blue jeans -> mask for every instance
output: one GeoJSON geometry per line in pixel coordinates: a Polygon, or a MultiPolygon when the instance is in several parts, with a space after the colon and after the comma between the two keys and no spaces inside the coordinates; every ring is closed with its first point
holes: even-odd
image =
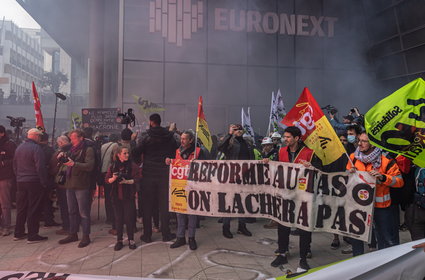
{"type": "Polygon", "coordinates": [[[177,222],[178,226],[177,231],[177,237],[182,238],[186,237],[185,236],[186,226],[186,217],[188,220],[188,237],[191,238],[195,237],[196,228],[197,220],[197,216],[195,215],[189,215],[177,213],[177,222]]]}
{"type": "Polygon", "coordinates": [[[395,231],[398,231],[398,225],[395,224],[395,220],[394,215],[397,215],[396,208],[395,210],[396,205],[392,205],[386,208],[374,208],[374,221],[376,237],[378,245],[378,249],[382,249],[397,245],[397,243],[394,237],[396,235],[395,231]]]}
{"type": "Polygon", "coordinates": [[[90,191],[89,189],[83,190],[77,190],[67,189],[66,196],[67,194],[67,199],[69,215],[70,227],[70,234],[77,234],[80,224],[81,224],[83,235],[90,235],[90,208],[91,204],[90,191]]]}

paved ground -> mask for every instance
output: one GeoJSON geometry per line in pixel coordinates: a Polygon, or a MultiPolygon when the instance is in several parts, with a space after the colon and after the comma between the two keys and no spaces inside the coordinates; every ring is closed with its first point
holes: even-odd
{"type": "MultiPolygon", "coordinates": [[[[265,219],[253,224],[248,224],[248,228],[252,231],[254,237],[247,237],[235,234],[233,239],[226,239],[221,234],[221,224],[217,223],[217,219],[210,218],[201,222],[201,227],[197,232],[196,239],[198,243],[198,250],[192,251],[186,246],[175,249],[168,248],[171,242],[163,243],[160,233],[154,233],[153,238],[154,242],[149,244],[141,243],[139,239],[140,232],[136,233],[138,249],[132,251],[126,247],[116,253],[113,249],[115,238],[107,232],[111,227],[103,223],[103,211],[100,215],[100,220],[97,219],[97,201],[93,207],[92,244],[82,249],[77,248],[77,243],[58,245],[57,241],[64,236],[55,235],[56,228],[41,228],[40,234],[49,237],[48,241],[35,244],[27,244],[26,240],[14,241],[12,236],[0,237],[0,271],[12,270],[25,271],[68,272],[66,273],[143,277],[185,279],[263,279],[282,275],[287,269],[296,270],[298,263],[298,237],[292,236],[289,265],[283,268],[274,268],[269,265],[274,258],[273,252],[277,247],[276,241],[277,234],[275,229],[264,229],[265,219]]],[[[310,266],[314,267],[341,260],[351,256],[341,254],[341,250],[330,250],[332,235],[323,233],[314,233],[312,247],[313,258],[309,260],[310,266]]],[[[408,233],[403,231],[400,236],[403,242],[410,241],[408,233]]],[[[233,220],[231,227],[232,232],[236,234],[237,221],[233,220]]]]}

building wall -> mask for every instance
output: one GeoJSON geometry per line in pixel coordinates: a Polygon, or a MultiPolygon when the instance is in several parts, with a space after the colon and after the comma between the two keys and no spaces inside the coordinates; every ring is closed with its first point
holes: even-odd
{"type": "MultiPolygon", "coordinates": [[[[377,90],[374,69],[367,59],[368,35],[365,23],[362,1],[314,0],[294,0],[290,1],[268,0],[202,0],[198,1],[184,0],[125,0],[124,23],[123,99],[124,108],[135,107],[133,94],[165,106],[164,122],[176,122],[180,129],[195,127],[198,96],[203,95],[205,115],[213,133],[225,132],[229,123],[240,122],[241,106],[251,106],[252,120],[255,132],[264,133],[267,125],[272,91],[281,90],[287,110],[293,106],[304,87],[308,87],[321,106],[332,104],[347,112],[351,106],[358,106],[364,111],[378,99],[372,94],[377,90]]],[[[139,113],[141,124],[143,119],[139,113]]]]}
{"type": "Polygon", "coordinates": [[[0,83],[0,88],[5,92],[5,98],[8,97],[11,91],[15,92],[19,98],[31,92],[31,81],[39,82],[42,77],[43,55],[39,40],[31,36],[22,29],[17,26],[10,21],[6,21],[2,23],[2,27],[0,34],[0,45],[2,48],[2,60],[0,60],[0,76],[5,83],[0,83]]]}

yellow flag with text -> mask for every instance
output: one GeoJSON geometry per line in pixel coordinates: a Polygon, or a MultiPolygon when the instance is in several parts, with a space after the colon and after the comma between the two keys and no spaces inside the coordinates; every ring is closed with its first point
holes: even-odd
{"type": "Polygon", "coordinates": [[[380,101],[365,114],[365,126],[370,142],[374,145],[384,149],[404,156],[413,160],[415,164],[421,167],[425,167],[425,81],[419,78],[404,86],[380,101]]]}
{"type": "Polygon", "coordinates": [[[207,124],[203,110],[203,103],[202,96],[199,97],[198,108],[198,112],[196,128],[196,132],[197,136],[204,146],[208,151],[211,151],[212,145],[212,139],[211,134],[209,130],[208,124],[207,124]]]}

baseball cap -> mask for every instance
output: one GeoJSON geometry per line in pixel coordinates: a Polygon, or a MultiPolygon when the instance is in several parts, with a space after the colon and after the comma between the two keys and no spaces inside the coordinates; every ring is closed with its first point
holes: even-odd
{"type": "Polygon", "coordinates": [[[39,136],[43,135],[43,132],[36,128],[32,128],[28,130],[27,135],[34,134],[41,135],[39,136]]]}

